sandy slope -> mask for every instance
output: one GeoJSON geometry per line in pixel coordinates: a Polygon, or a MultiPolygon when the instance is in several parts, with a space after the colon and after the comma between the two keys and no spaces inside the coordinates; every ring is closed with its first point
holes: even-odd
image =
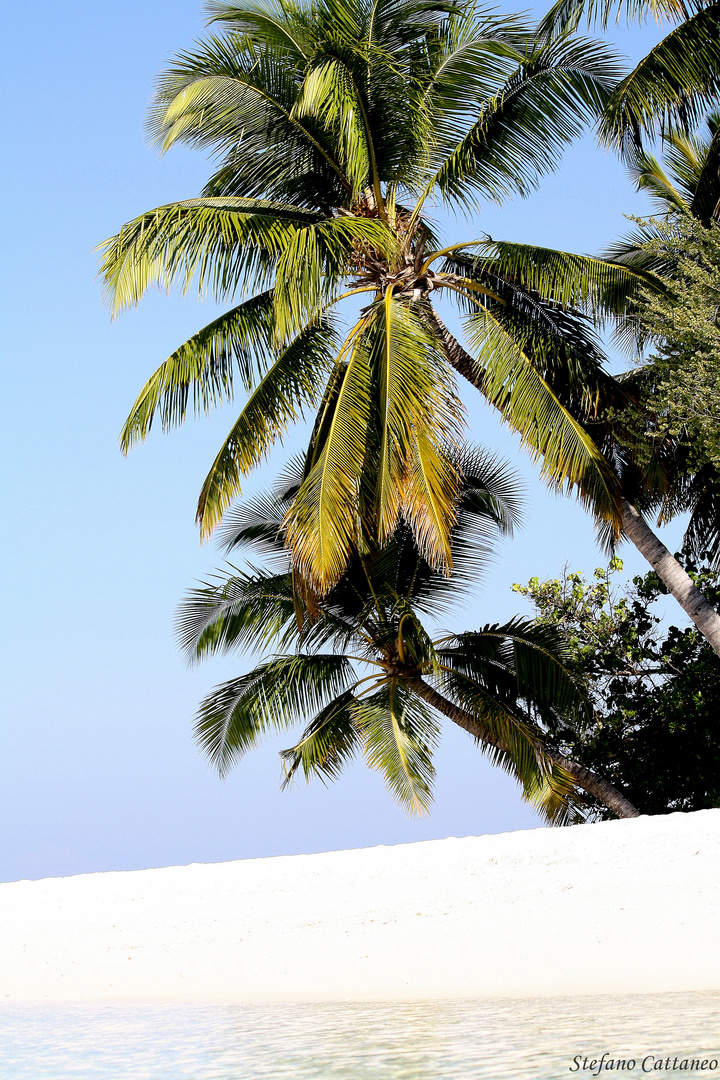
{"type": "Polygon", "coordinates": [[[436,997],[527,996],[720,989],[720,810],[369,849],[0,884],[0,999],[188,1000],[207,1001],[422,999],[436,997]]]}

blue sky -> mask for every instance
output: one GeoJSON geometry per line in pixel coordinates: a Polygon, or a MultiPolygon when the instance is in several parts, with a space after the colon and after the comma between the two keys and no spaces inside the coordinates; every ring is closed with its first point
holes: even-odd
{"type": "MultiPolygon", "coordinates": [[[[447,731],[439,753],[436,805],[430,818],[409,821],[386,794],[378,777],[359,764],[332,788],[317,784],[280,794],[279,740],[250,756],[221,784],[191,743],[192,719],[198,700],[214,682],[240,672],[242,661],[222,659],[188,671],[173,642],[172,617],[183,591],[222,561],[210,544],[201,549],[193,519],[199,486],[233,415],[230,408],[166,436],[158,434],[123,460],[116,437],[137,391],[160,360],[214,314],[212,304],[154,294],[113,323],[101,303],[95,246],[139,211],[197,193],[208,170],[202,155],[177,149],[162,160],[145,143],[142,124],[154,81],[165,60],[203,31],[198,0],[41,3],[13,6],[6,17],[3,100],[6,108],[2,274],[5,420],[2,433],[4,585],[2,726],[0,732],[0,880],[315,851],[537,826],[512,781],[490,766],[463,733],[447,731]]],[[[491,235],[594,252],[623,228],[623,213],[646,210],[619,166],[587,137],[569,151],[562,166],[530,199],[483,211],[473,222],[447,222],[452,235],[491,235]]],[[[527,484],[525,526],[517,538],[503,545],[485,582],[465,607],[444,620],[452,629],[507,617],[523,607],[509,585],[534,575],[557,575],[565,560],[586,573],[601,562],[590,521],[575,503],[547,495],[517,443],[473,397],[467,396],[473,437],[509,456],[527,484]]],[[[640,54],[658,35],[653,27],[617,35],[623,49],[640,54]]],[[[645,571],[639,556],[623,551],[630,573],[645,571]]],[[[273,464],[247,488],[258,489],[273,473],[273,464]]]]}

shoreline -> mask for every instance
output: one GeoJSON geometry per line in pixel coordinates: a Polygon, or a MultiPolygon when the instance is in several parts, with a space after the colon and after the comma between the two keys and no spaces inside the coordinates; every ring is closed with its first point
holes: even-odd
{"type": "Polygon", "coordinates": [[[0,884],[0,1001],[186,1002],[364,1002],[585,996],[720,990],[720,809],[591,824],[306,855],[296,855],[158,869],[101,873],[0,884]]]}

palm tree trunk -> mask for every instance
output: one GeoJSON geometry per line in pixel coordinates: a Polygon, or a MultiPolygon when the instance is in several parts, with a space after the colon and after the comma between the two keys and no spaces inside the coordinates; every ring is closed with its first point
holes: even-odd
{"type": "MultiPolygon", "coordinates": [[[[709,643],[716,654],[720,656],[720,615],[693,582],[688,574],[647,524],[634,505],[623,498],[621,504],[623,530],[626,536],[654,569],[668,590],[709,643]]],[[[483,379],[472,358],[446,327],[433,309],[428,318],[442,343],[452,366],[482,393],[483,389],[483,379]]]]}
{"type": "MultiPolygon", "coordinates": [[[[610,810],[619,818],[632,818],[640,816],[640,812],[616,787],[591,770],[574,762],[538,741],[537,750],[563,769],[572,777],[576,785],[593,796],[610,810]]],[[[489,736],[476,722],[472,715],[452,703],[421,678],[411,680],[411,687],[423,700],[480,741],[502,750],[508,749],[500,740],[489,736]]]]}
{"type": "Polygon", "coordinates": [[[622,499],[622,517],[623,531],[654,569],[669,591],[710,644],[715,652],[720,656],[720,615],[695,585],[688,574],[654,533],[635,507],[629,501],[622,499]]]}

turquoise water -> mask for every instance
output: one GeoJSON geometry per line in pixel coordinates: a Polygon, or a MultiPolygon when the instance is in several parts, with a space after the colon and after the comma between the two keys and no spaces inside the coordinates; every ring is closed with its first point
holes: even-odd
{"type": "Polygon", "coordinates": [[[602,1080],[618,1077],[720,1076],[720,993],[526,1000],[435,1002],[392,1004],[262,1005],[61,1005],[11,1004],[0,1006],[0,1080],[284,1080],[505,1080],[544,1080],[601,1075],[602,1080]],[[689,1071],[680,1067],[686,1059],[707,1060],[706,1070],[689,1071]],[[598,1073],[596,1063],[604,1051],[614,1067],[598,1073]]]}

